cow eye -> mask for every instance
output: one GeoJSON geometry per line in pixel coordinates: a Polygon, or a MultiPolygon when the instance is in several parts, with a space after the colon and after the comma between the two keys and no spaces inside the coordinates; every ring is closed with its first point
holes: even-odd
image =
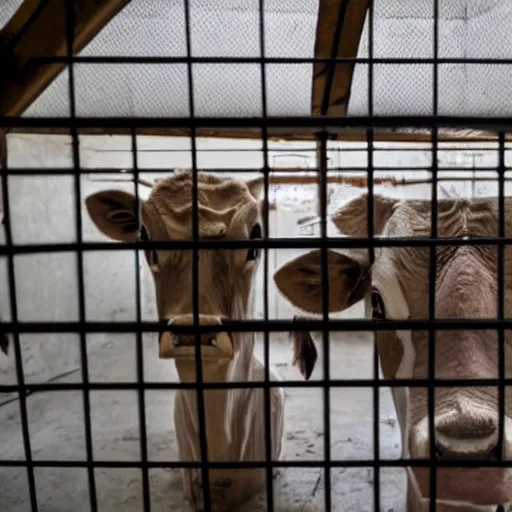
{"type": "MultiPolygon", "coordinates": [[[[250,240],[254,240],[261,239],[262,237],[262,230],[260,224],[255,224],[251,231],[250,236],[250,240]]],[[[248,251],[247,257],[247,261],[253,261],[257,259],[259,255],[260,251],[259,249],[255,248],[250,248],[248,251]]]]}
{"type": "Polygon", "coordinates": [[[372,318],[376,320],[385,320],[385,308],[383,300],[381,295],[379,291],[375,288],[373,288],[371,297],[372,307],[372,318]]]}
{"type": "Polygon", "coordinates": [[[147,241],[149,240],[149,236],[147,230],[143,224],[140,229],[139,236],[140,240],[143,241],[147,241]]]}

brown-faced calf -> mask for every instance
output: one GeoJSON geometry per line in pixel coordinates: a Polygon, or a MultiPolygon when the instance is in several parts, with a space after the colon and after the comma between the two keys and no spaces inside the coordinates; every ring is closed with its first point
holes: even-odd
{"type": "MultiPolygon", "coordinates": [[[[192,174],[182,171],[155,184],[147,201],[140,201],[141,227],[139,232],[135,197],[122,191],[110,190],[95,193],[87,198],[86,203],[89,214],[99,230],[112,239],[124,242],[141,240],[166,241],[192,238],[192,174]]],[[[227,389],[204,391],[208,461],[265,461],[264,398],[263,389],[227,389]]],[[[170,331],[160,337],[160,358],[174,358],[181,382],[196,381],[194,336],[172,333],[173,325],[191,325],[194,311],[192,287],[192,250],[146,250],[145,255],[154,279],[159,318],[168,323],[170,331]]],[[[198,309],[200,325],[221,324],[226,320],[241,320],[250,317],[253,307],[253,286],[260,253],[254,249],[224,250],[198,250],[198,309]]],[[[258,179],[247,182],[198,173],[198,223],[199,237],[205,239],[251,239],[261,237],[263,181],[258,179]]],[[[263,380],[264,367],[254,356],[254,333],[219,332],[201,337],[203,378],[207,382],[263,380]]],[[[253,496],[265,483],[265,469],[216,469],[208,471],[214,510],[227,510],[253,496]]],[[[195,390],[178,390],[175,402],[175,426],[181,461],[200,461],[199,431],[195,390]]],[[[272,459],[279,459],[282,447],[284,391],[274,386],[271,390],[271,405],[272,459]]],[[[196,511],[203,509],[200,470],[184,469],[182,473],[185,497],[191,501],[196,511]]],[[[270,380],[280,380],[277,374],[270,369],[270,380]]]]}
{"type": "MultiPolygon", "coordinates": [[[[498,387],[494,386],[457,387],[456,379],[498,378],[498,336],[496,330],[437,330],[435,334],[435,376],[442,379],[455,379],[453,387],[435,388],[435,445],[438,458],[465,460],[469,457],[491,460],[499,455],[508,460],[512,457],[512,394],[506,389],[506,416],[504,422],[504,439],[499,453],[498,387]]],[[[329,312],[343,311],[364,297],[371,298],[375,317],[390,319],[429,319],[429,247],[390,247],[375,249],[375,261],[370,265],[367,250],[328,250],[329,312]]],[[[468,319],[497,318],[498,292],[498,249],[496,245],[446,246],[436,248],[435,314],[437,319],[468,319]]],[[[437,499],[446,507],[452,502],[489,506],[512,501],[512,470],[505,468],[445,468],[437,468],[437,499]]],[[[498,201],[493,198],[447,199],[438,202],[438,237],[497,237],[499,221],[498,201]]],[[[380,361],[385,378],[428,378],[428,331],[379,331],[377,337],[380,361]]],[[[374,234],[383,237],[429,237],[431,228],[431,201],[398,200],[375,196],[374,201],[374,234]]],[[[274,276],[278,288],[296,307],[315,314],[322,313],[321,251],[314,250],[284,265],[274,276]]],[[[429,443],[427,389],[422,387],[395,388],[393,396],[402,434],[403,458],[429,458],[429,443]]],[[[368,197],[364,195],[350,202],[336,213],[332,220],[342,234],[364,238],[367,234],[367,211],[368,197]]],[[[429,468],[416,468],[408,471],[408,511],[422,510],[429,495],[429,468]]],[[[512,249],[506,247],[504,264],[505,318],[512,317],[512,249]]],[[[505,331],[506,378],[511,376],[512,364],[510,331],[505,331]]],[[[512,200],[506,199],[506,236],[512,236],[512,200]]]]}

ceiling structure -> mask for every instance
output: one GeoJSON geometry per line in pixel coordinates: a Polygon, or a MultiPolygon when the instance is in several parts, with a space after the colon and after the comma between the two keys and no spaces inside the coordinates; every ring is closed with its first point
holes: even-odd
{"type": "MultiPolygon", "coordinates": [[[[75,116],[98,119],[97,127],[90,123],[87,133],[125,133],[126,126],[102,127],[102,118],[181,118],[241,118],[260,118],[265,114],[271,117],[333,116],[350,118],[356,116],[425,116],[433,114],[433,63],[386,62],[381,59],[434,59],[434,3],[423,0],[373,0],[373,57],[382,60],[372,66],[373,101],[370,106],[368,63],[354,63],[354,58],[369,59],[369,0],[264,0],[264,57],[274,60],[265,64],[266,106],[262,100],[260,0],[189,0],[189,50],[184,0],[75,0],[75,54],[80,58],[73,65],[75,116]],[[196,59],[191,66],[193,97],[189,98],[188,56],[196,59]],[[335,58],[353,59],[342,62],[324,61],[335,58]],[[230,59],[244,59],[243,63],[226,62],[230,59]],[[124,58],[123,63],[112,62],[112,58],[124,58]],[[144,63],[133,62],[137,58],[147,59],[144,63]]],[[[486,119],[512,115],[508,92],[512,78],[512,65],[456,62],[452,59],[508,59],[512,41],[512,0],[446,0],[439,2],[438,57],[453,60],[438,65],[437,114],[444,116],[478,116],[486,119]]],[[[3,0],[0,16],[0,116],[19,116],[26,118],[71,118],[70,78],[67,66],[66,0],[3,0]],[[62,58],[58,64],[47,60],[56,56],[62,58]]],[[[261,129],[241,127],[214,128],[199,129],[197,135],[233,137],[261,137],[261,129]]],[[[411,130],[379,130],[377,140],[429,140],[430,133],[411,130]]],[[[319,127],[270,129],[271,137],[286,139],[313,139],[319,127]]],[[[141,133],[187,135],[190,130],[159,125],[137,131],[141,133]]],[[[482,129],[450,131],[450,138],[464,139],[489,138],[482,129]]],[[[334,130],[340,139],[365,139],[365,130],[334,130]]],[[[60,129],[38,127],[11,130],[55,132],[60,129]]]]}

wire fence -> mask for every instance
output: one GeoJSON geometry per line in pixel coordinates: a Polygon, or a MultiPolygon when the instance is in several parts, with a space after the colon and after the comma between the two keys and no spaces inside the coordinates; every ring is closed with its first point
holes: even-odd
{"type": "MultiPolygon", "coordinates": [[[[438,468],[509,468],[512,462],[505,457],[506,386],[512,385],[512,379],[506,376],[506,331],[511,326],[506,315],[505,249],[512,241],[506,230],[505,208],[506,136],[512,126],[511,118],[451,117],[438,115],[438,66],[448,63],[512,63],[503,59],[447,59],[438,57],[438,0],[434,1],[433,59],[402,59],[399,64],[433,64],[433,116],[374,116],[372,107],[373,65],[396,62],[394,59],[373,58],[372,1],[369,8],[369,58],[357,61],[369,64],[369,109],[367,117],[268,117],[266,102],[266,65],[271,63],[318,62],[323,59],[278,59],[265,57],[264,0],[260,0],[260,58],[242,59],[197,58],[191,55],[190,15],[188,1],[185,1],[187,56],[183,58],[151,57],[77,57],[72,54],[76,21],[71,2],[67,4],[67,57],[41,59],[47,64],[61,62],[68,65],[69,77],[70,116],[63,118],[0,118],[0,128],[63,128],[69,130],[72,141],[73,169],[57,171],[73,175],[77,240],[71,243],[14,243],[10,211],[9,177],[13,174],[34,175],[52,175],[56,170],[8,169],[5,146],[2,152],[2,186],[6,243],[0,247],[0,255],[7,259],[11,321],[1,321],[1,329],[12,337],[18,384],[0,386],[0,392],[18,392],[25,460],[0,459],[0,466],[27,468],[31,510],[39,510],[34,471],[39,467],[87,468],[91,511],[98,511],[96,468],[141,468],[143,480],[143,510],[151,511],[149,469],[163,467],[200,469],[205,510],[213,511],[209,472],[222,468],[265,468],[266,510],[275,510],[273,475],[274,468],[320,468],[324,470],[325,510],[332,510],[331,468],[373,467],[374,510],[380,511],[381,495],[380,469],[394,467],[428,468],[429,496],[438,496],[438,468]],[[139,167],[137,130],[144,127],[173,127],[185,130],[190,136],[192,160],[192,238],[184,240],[141,240],[119,244],[108,242],[88,242],[83,240],[81,175],[108,170],[84,168],[80,160],[79,133],[81,128],[128,128],[131,133],[132,168],[128,169],[136,183],[144,172],[159,172],[139,167]],[[384,388],[422,388],[428,390],[428,432],[435,432],[435,389],[489,387],[498,389],[499,432],[495,458],[461,459],[439,457],[434,434],[429,437],[428,456],[387,460],[380,457],[381,435],[379,431],[379,389],[384,388]],[[197,130],[201,128],[229,128],[260,130],[264,165],[253,170],[262,174],[266,192],[262,205],[264,231],[260,240],[208,240],[200,237],[197,149],[197,130]],[[429,251],[429,295],[428,318],[386,319],[373,318],[335,320],[329,317],[328,304],[334,291],[330,282],[327,261],[329,250],[367,249],[371,265],[377,260],[376,252],[391,248],[415,248],[429,251]],[[445,168],[438,166],[439,130],[446,127],[487,129],[497,136],[498,165],[496,169],[498,185],[498,231],[495,236],[439,236],[438,183],[444,179],[437,175],[445,168]],[[145,382],[142,333],[165,333],[169,331],[168,319],[152,322],[142,320],[139,251],[168,251],[192,251],[192,285],[193,323],[190,327],[173,326],[173,334],[193,334],[195,342],[195,371],[197,378],[194,382],[145,382]],[[92,63],[184,63],[187,67],[190,118],[77,118],[74,78],[74,65],[92,63]],[[432,165],[417,167],[431,172],[431,232],[428,236],[386,238],[375,234],[374,173],[388,168],[374,165],[374,152],[382,150],[374,140],[378,128],[419,128],[431,134],[432,165]],[[271,238],[269,232],[269,185],[271,181],[269,138],[278,128],[314,130],[318,140],[317,167],[319,192],[320,238],[271,238]],[[264,298],[264,320],[227,319],[220,325],[202,325],[200,321],[199,293],[200,285],[199,252],[205,250],[243,250],[263,250],[264,298]],[[379,353],[376,342],[373,356],[374,377],[363,379],[331,379],[329,359],[330,333],[341,331],[385,333],[400,331],[428,331],[428,373],[426,377],[383,379],[379,376],[379,353]],[[438,246],[458,248],[465,246],[497,248],[496,272],[498,301],[496,318],[436,318],[438,246]],[[18,255],[71,251],[77,254],[79,321],[61,322],[35,322],[19,321],[14,262],[18,255]],[[365,129],[367,142],[367,237],[330,238],[327,234],[328,171],[327,156],[331,134],[349,128],[365,129]],[[205,390],[264,389],[265,461],[208,461],[207,426],[209,419],[205,414],[205,390]],[[79,390],[83,392],[86,450],[86,460],[33,460],[27,410],[27,391],[79,390]],[[322,318],[313,320],[269,320],[269,249],[320,249],[322,260],[322,318]],[[253,63],[261,65],[262,118],[199,118],[194,115],[194,81],[193,64],[202,62],[253,63]],[[273,459],[271,389],[288,388],[323,388],[324,455],[321,461],[297,460],[289,461],[273,459]],[[145,391],[156,390],[196,390],[200,460],[154,461],[148,459],[145,391]],[[136,322],[95,322],[86,320],[83,257],[89,251],[113,251],[135,252],[136,322]],[[94,459],[90,395],[93,390],[137,390],[140,431],[140,461],[99,461],[94,459]],[[264,381],[204,382],[201,335],[224,332],[232,333],[261,332],[264,337],[264,381]],[[331,453],[331,389],[364,387],[373,389],[373,458],[338,461],[331,453]],[[497,378],[436,378],[436,334],[438,330],[448,331],[497,330],[497,378]],[[20,339],[22,333],[79,333],[82,383],[26,383],[20,339]],[[300,331],[321,331],[324,345],[323,378],[315,381],[292,380],[272,381],[270,377],[270,333],[300,331]],[[137,378],[135,382],[108,383],[90,381],[86,341],[86,334],[99,332],[136,333],[137,378]]],[[[355,60],[335,58],[325,60],[332,75],[336,63],[355,60]]],[[[324,111],[326,115],[330,94],[327,90],[324,111]]],[[[436,510],[436,499],[430,499],[430,510],[436,510]]],[[[135,186],[137,209],[141,200],[135,186]]],[[[139,218],[137,224],[138,232],[143,227],[139,218]]]]}

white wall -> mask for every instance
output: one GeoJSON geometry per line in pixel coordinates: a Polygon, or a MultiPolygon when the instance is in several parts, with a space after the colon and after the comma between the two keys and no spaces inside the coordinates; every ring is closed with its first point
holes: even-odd
{"type": "MultiPolygon", "coordinates": [[[[75,241],[74,176],[59,174],[51,176],[8,176],[13,242],[22,244],[75,241]]],[[[76,255],[72,252],[63,252],[15,256],[15,271],[18,318],[22,321],[75,321],[79,319],[78,311],[76,255]]],[[[130,321],[135,319],[135,258],[131,252],[101,252],[84,254],[84,276],[86,307],[86,320],[130,321]]],[[[21,336],[26,382],[46,381],[80,367],[78,335],[37,334],[21,336]]],[[[28,167],[57,170],[73,167],[70,138],[62,136],[9,135],[9,169],[28,167]]],[[[272,188],[271,200],[278,199],[278,210],[270,213],[271,237],[303,237],[297,224],[299,218],[316,213],[316,185],[272,188]]],[[[198,166],[204,168],[260,168],[264,162],[260,141],[210,140],[198,140],[198,166]],[[237,153],[224,151],[234,148],[251,150],[237,153]]],[[[190,141],[186,138],[139,137],[138,142],[138,165],[143,168],[160,169],[187,168],[191,166],[190,141]]],[[[80,166],[87,168],[111,168],[116,170],[131,166],[130,137],[95,137],[89,136],[80,138],[80,166]]],[[[387,175],[416,179],[429,176],[426,171],[407,172],[409,166],[429,166],[431,156],[427,147],[418,145],[416,151],[387,151],[375,153],[374,165],[393,167],[398,171],[387,175]]],[[[116,188],[133,191],[131,182],[99,181],[121,177],[118,173],[110,175],[81,175],[83,238],[87,241],[106,241],[91,222],[83,206],[83,198],[93,192],[105,188],[116,188]]],[[[296,313],[278,294],[271,276],[283,263],[305,251],[295,250],[269,251],[269,318],[289,318],[296,313]]],[[[295,166],[307,168],[315,166],[314,143],[271,143],[271,148],[288,148],[289,154],[270,150],[268,163],[273,166],[295,166]],[[308,148],[308,152],[299,152],[297,148],[308,148]]],[[[497,166],[497,152],[467,152],[439,152],[439,165],[468,168],[475,164],[481,166],[497,166]]],[[[362,144],[359,152],[346,151],[358,144],[338,144],[339,150],[330,151],[330,165],[343,168],[367,165],[367,154],[362,144]]],[[[141,271],[143,320],[156,319],[151,278],[144,265],[141,271]]],[[[375,192],[400,197],[430,198],[429,184],[394,188],[375,186],[375,192]]],[[[9,293],[5,258],[0,258],[0,317],[10,320],[9,293]]],[[[16,381],[13,346],[8,357],[0,353],[0,384],[10,384],[16,381]]],[[[329,208],[331,212],[348,199],[362,193],[361,189],[344,186],[335,186],[329,208]]],[[[443,183],[444,190],[452,194],[472,196],[472,183],[443,183]]],[[[256,317],[263,318],[263,266],[261,264],[256,287],[256,317]]],[[[497,189],[496,183],[477,183],[475,195],[494,195],[497,189]]],[[[88,335],[88,351],[94,351],[106,343],[104,335],[88,335]]],[[[362,316],[362,306],[358,304],[340,316],[362,316]]],[[[151,179],[164,175],[156,172],[144,177],[151,179]]],[[[140,192],[143,197],[149,190],[140,186],[140,192]]],[[[5,234],[0,230],[1,244],[5,234]]]]}

